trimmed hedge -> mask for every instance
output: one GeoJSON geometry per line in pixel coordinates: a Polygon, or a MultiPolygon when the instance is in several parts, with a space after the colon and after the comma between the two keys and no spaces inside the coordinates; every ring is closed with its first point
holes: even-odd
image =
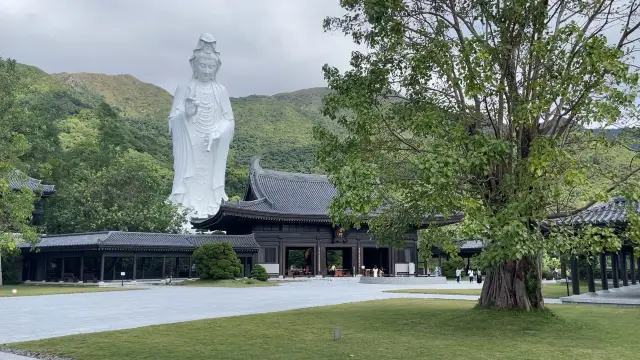
{"type": "Polygon", "coordinates": [[[261,265],[257,264],[256,266],[255,264],[249,276],[249,278],[254,279],[261,281],[267,281],[269,277],[269,276],[265,268],[261,265]]]}
{"type": "Polygon", "coordinates": [[[221,280],[222,279],[233,279],[240,276],[242,269],[241,263],[233,249],[231,244],[226,241],[221,243],[208,243],[201,246],[194,251],[193,256],[197,271],[201,279],[221,280]]]}

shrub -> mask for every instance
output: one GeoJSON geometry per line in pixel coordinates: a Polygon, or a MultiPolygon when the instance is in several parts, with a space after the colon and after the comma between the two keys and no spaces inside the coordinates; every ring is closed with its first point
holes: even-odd
{"type": "MultiPolygon", "coordinates": [[[[466,264],[465,260],[460,257],[455,257],[457,258],[453,258],[446,260],[442,261],[442,276],[449,277],[455,277],[456,269],[460,268],[461,269],[466,269],[466,264]]],[[[465,273],[463,276],[467,275],[465,273]]]]}
{"type": "Polygon", "coordinates": [[[242,268],[240,260],[237,257],[230,243],[224,242],[220,243],[208,243],[201,246],[194,251],[193,256],[197,271],[201,279],[209,279],[213,280],[224,279],[231,279],[240,276],[242,268]]]}
{"type": "Polygon", "coordinates": [[[257,264],[253,268],[249,276],[251,279],[255,279],[261,281],[267,281],[269,277],[269,276],[265,268],[261,265],[257,264]]]}

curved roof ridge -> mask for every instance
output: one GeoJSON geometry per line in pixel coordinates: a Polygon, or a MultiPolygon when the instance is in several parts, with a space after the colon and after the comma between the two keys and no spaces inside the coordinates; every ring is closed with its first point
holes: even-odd
{"type": "Polygon", "coordinates": [[[50,194],[55,192],[55,185],[47,184],[42,182],[42,180],[31,177],[19,170],[13,169],[9,175],[9,188],[12,190],[20,190],[25,187],[33,191],[41,190],[44,193],[50,193],[50,194]]]}
{"type": "Polygon", "coordinates": [[[239,238],[244,237],[250,237],[254,238],[255,237],[253,233],[249,233],[251,234],[236,234],[232,235],[226,234],[187,234],[187,237],[200,237],[204,236],[209,237],[218,237],[222,238],[231,237],[235,237],[239,238]]]}
{"type": "Polygon", "coordinates": [[[82,236],[91,235],[106,234],[108,235],[114,231],[95,231],[93,232],[88,232],[72,233],[52,234],[42,234],[42,237],[58,237],[67,236],[65,237],[74,236],[82,236]]]}
{"type": "MultiPolygon", "coordinates": [[[[276,170],[266,169],[262,168],[260,164],[260,157],[253,157],[252,162],[250,170],[250,174],[256,176],[260,175],[264,176],[275,177],[288,180],[297,181],[307,181],[328,182],[329,180],[328,176],[323,174],[315,174],[292,172],[288,172],[276,170]]],[[[252,180],[252,186],[253,184],[253,178],[252,180]]]]}
{"type": "Polygon", "coordinates": [[[167,233],[159,232],[152,232],[132,231],[127,231],[115,230],[113,231],[109,231],[110,234],[115,233],[137,234],[152,235],[156,234],[169,235],[181,236],[186,234],[167,233]]]}
{"type": "Polygon", "coordinates": [[[269,204],[270,205],[272,205],[270,201],[265,197],[261,197],[255,200],[243,201],[238,201],[233,203],[231,202],[226,202],[229,204],[240,206],[242,207],[247,206],[258,204],[265,202],[269,204]]]}

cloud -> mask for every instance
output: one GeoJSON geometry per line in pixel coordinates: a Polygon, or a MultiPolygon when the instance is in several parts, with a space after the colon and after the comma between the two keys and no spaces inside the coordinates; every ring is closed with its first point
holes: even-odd
{"type": "Polygon", "coordinates": [[[212,32],[216,38],[223,63],[218,79],[229,89],[232,96],[244,96],[252,94],[271,94],[318,86],[326,86],[321,70],[323,64],[328,63],[342,69],[348,68],[350,52],[357,48],[350,39],[338,34],[323,33],[322,25],[323,17],[343,14],[336,0],[272,0],[264,1],[242,0],[194,0],[184,1],[162,0],[120,0],[98,1],[74,0],[0,0],[0,56],[13,58],[20,62],[37,66],[48,72],[97,72],[109,74],[130,74],[144,81],[154,83],[172,92],[178,84],[188,80],[190,76],[188,60],[201,32],[212,32]]]}

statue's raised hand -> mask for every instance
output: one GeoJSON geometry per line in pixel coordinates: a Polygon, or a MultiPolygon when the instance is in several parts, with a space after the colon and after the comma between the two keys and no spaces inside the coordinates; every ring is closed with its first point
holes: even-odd
{"type": "Polygon", "coordinates": [[[185,111],[188,119],[189,118],[190,118],[197,114],[198,106],[196,101],[192,98],[186,98],[185,101],[185,111]]]}

